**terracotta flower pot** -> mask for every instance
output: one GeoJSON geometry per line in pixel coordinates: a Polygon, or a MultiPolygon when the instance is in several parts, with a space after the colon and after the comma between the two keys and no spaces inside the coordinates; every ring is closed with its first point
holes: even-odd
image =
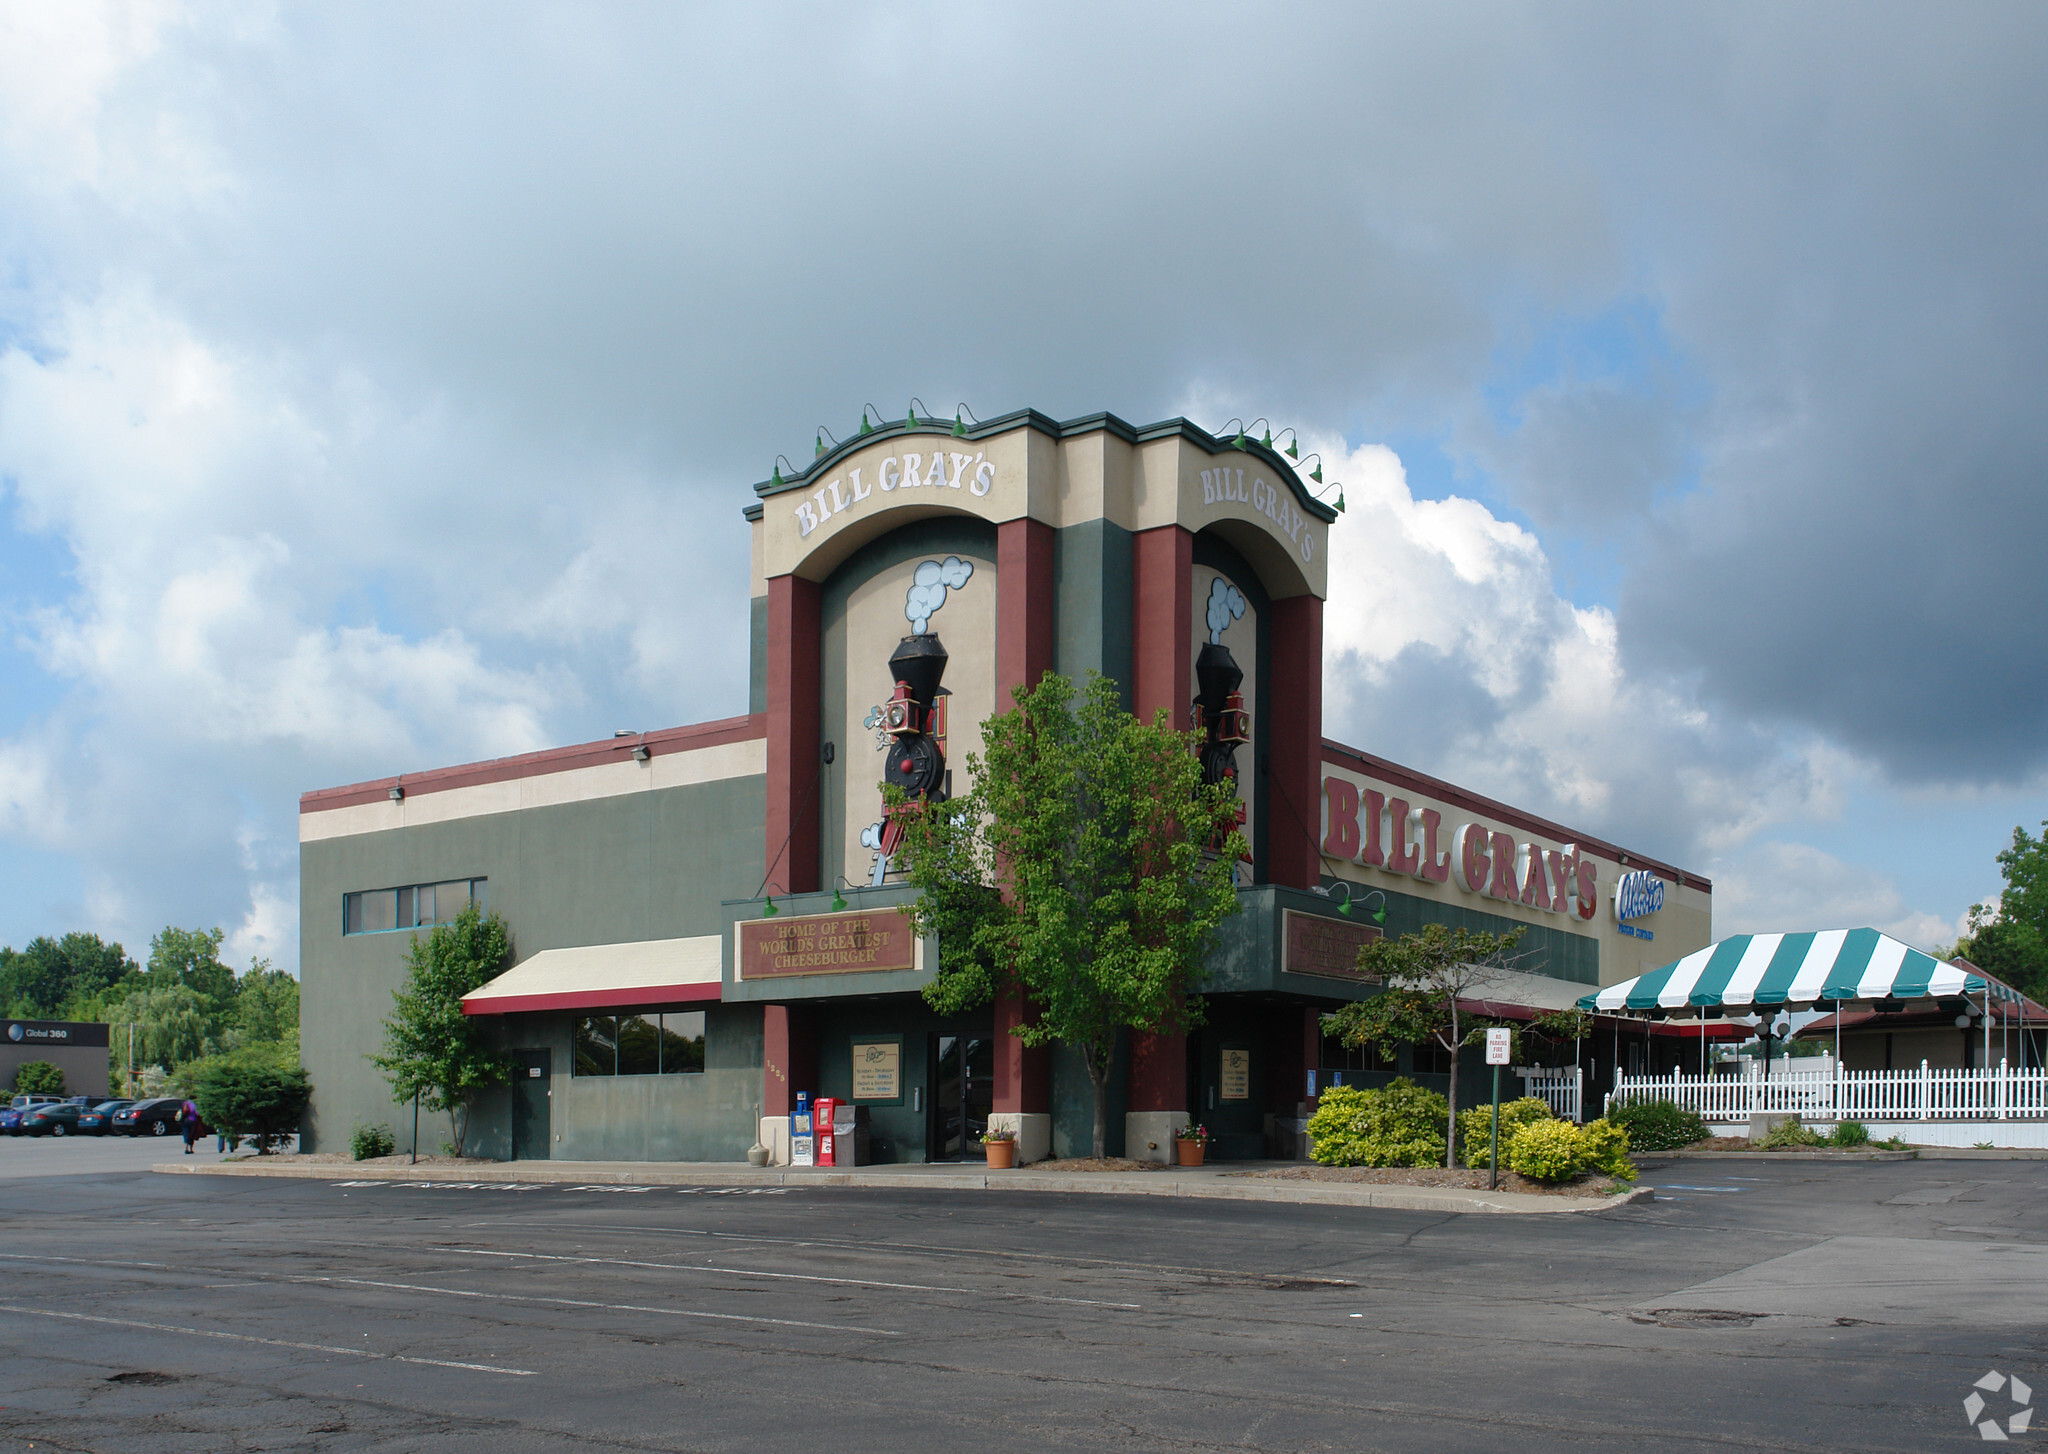
{"type": "Polygon", "coordinates": [[[1011,1169],[1014,1164],[1016,1145],[1015,1141],[992,1141],[984,1143],[988,1168],[993,1169],[1011,1169]]]}
{"type": "Polygon", "coordinates": [[[1178,1165],[1185,1167],[1199,1167],[1204,1163],[1205,1142],[1186,1139],[1175,1139],[1178,1165]]]}

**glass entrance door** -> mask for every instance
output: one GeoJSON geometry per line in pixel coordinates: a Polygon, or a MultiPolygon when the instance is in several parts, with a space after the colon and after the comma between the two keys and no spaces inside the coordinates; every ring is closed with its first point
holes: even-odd
{"type": "Polygon", "coordinates": [[[980,1137],[987,1128],[993,1103],[995,1045],[992,1032],[970,1036],[931,1036],[928,1145],[930,1161],[985,1160],[985,1153],[980,1137]]]}

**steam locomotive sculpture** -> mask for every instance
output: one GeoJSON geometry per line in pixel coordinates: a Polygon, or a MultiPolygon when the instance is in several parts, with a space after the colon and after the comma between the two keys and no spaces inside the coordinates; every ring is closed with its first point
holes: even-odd
{"type": "Polygon", "coordinates": [[[860,843],[876,851],[869,882],[876,887],[884,882],[905,835],[904,814],[917,810],[915,804],[943,802],[950,796],[945,751],[945,692],[941,684],[949,656],[937,634],[926,629],[930,618],[944,603],[949,590],[958,590],[972,576],[972,564],[952,556],[943,561],[926,561],[917,566],[904,613],[916,629],[902,640],[888,661],[895,687],[889,699],[872,710],[865,722],[877,732],[877,746],[886,753],[882,780],[914,801],[888,810],[882,820],[863,830],[860,843]]]}

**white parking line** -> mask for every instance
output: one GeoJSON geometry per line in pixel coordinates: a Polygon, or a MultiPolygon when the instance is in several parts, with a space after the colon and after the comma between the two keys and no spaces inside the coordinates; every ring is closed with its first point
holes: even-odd
{"type": "Polygon", "coordinates": [[[167,1333],[183,1337],[206,1337],[302,1351],[313,1351],[360,1358],[516,1376],[537,1376],[537,1371],[377,1352],[368,1350],[274,1339],[184,1326],[175,1326],[77,1313],[0,1304],[0,1311],[28,1316],[38,1316],[167,1333]]]}
{"type": "Polygon", "coordinates": [[[673,1308],[613,1304],[589,1300],[497,1293],[332,1276],[312,1276],[284,1279],[291,1282],[366,1287],[484,1300],[528,1303],[723,1321],[889,1336],[903,1336],[899,1331],[867,1327],[673,1308]]]}
{"type": "Polygon", "coordinates": [[[1005,1290],[912,1284],[846,1277],[775,1272],[700,1264],[682,1264],[585,1256],[527,1253],[486,1249],[440,1248],[441,1252],[458,1255],[625,1267],[869,1287],[879,1289],[962,1294],[1134,1310],[1142,1310],[1141,1304],[1018,1292],[1005,1290]]]}

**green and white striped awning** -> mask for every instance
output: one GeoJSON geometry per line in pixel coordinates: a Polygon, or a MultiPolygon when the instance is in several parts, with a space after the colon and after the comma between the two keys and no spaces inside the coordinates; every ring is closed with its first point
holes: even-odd
{"type": "Polygon", "coordinates": [[[1983,991],[1985,981],[1871,928],[1734,936],[1631,980],[1606,987],[1577,1001],[1581,1010],[1606,1013],[1696,1007],[1802,1004],[1856,1000],[1931,998],[1983,991]]]}

